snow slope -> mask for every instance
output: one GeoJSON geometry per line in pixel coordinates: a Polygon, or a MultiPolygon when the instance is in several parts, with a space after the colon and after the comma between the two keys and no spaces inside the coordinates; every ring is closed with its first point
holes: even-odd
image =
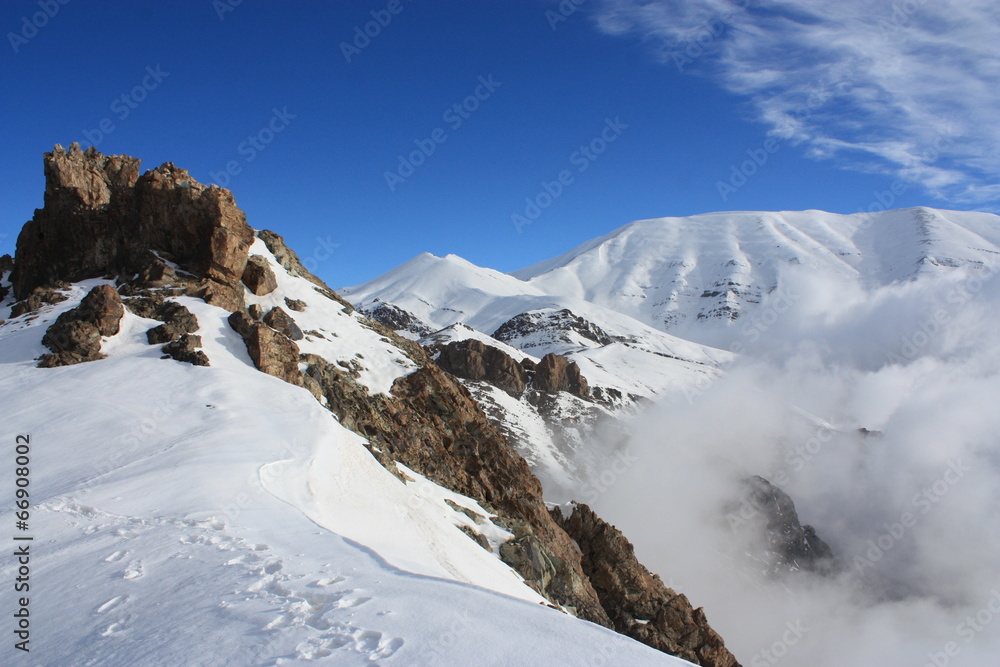
{"type": "MultiPolygon", "coordinates": [[[[345,665],[598,664],[609,655],[628,664],[673,665],[687,664],[604,629],[551,609],[505,565],[455,527],[471,520],[445,503],[445,498],[486,516],[482,507],[416,476],[406,485],[375,462],[359,436],[347,430],[306,391],[254,370],[240,338],[228,326],[225,311],[188,297],[178,299],[196,314],[210,367],[196,367],[166,359],[144,337],[153,322],[126,312],[120,333],[104,342],[108,359],[55,369],[35,369],[33,359],[45,350],[39,343],[47,325],[100,280],[73,285],[69,300],[0,325],[0,391],[5,407],[5,441],[26,433],[31,437],[31,653],[17,656],[9,641],[0,650],[0,662],[39,665],[282,665],[324,661],[345,665]]],[[[329,355],[349,359],[358,347],[375,343],[353,315],[300,323],[325,329],[329,355]]],[[[278,279],[284,294],[309,301],[305,315],[318,313],[324,300],[305,284],[289,285],[287,275],[278,279]]],[[[384,387],[390,375],[378,368],[366,377],[373,392],[384,387]]],[[[15,571],[8,558],[2,571],[3,589],[9,591],[15,571]]],[[[13,484],[12,459],[4,456],[0,478],[13,484]]],[[[14,526],[13,508],[8,503],[0,515],[3,525],[14,526]]],[[[498,527],[486,528],[494,543],[503,537],[498,527]]],[[[390,359],[386,368],[407,369],[390,359]]]]}

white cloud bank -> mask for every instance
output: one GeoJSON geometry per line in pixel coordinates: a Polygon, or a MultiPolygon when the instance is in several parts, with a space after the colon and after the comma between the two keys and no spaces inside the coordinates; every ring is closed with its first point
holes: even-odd
{"type": "Polygon", "coordinates": [[[653,408],[636,427],[631,446],[638,463],[592,504],[635,542],[639,558],[707,611],[708,617],[746,667],[898,667],[983,667],[996,664],[1000,651],[1000,353],[995,338],[1000,325],[1000,278],[995,270],[954,273],[869,289],[794,270],[782,280],[797,295],[796,307],[778,319],[728,374],[690,401],[653,408]],[[832,578],[799,573],[773,579],[747,554],[746,534],[725,517],[740,493],[737,480],[753,473],[768,477],[792,495],[803,523],[811,523],[835,551],[844,569],[832,578]]]}
{"type": "Polygon", "coordinates": [[[774,136],[805,146],[808,156],[819,159],[835,158],[843,168],[883,174],[924,187],[932,196],[958,205],[992,207],[1000,198],[1000,54],[1000,4],[992,0],[606,0],[596,13],[597,26],[607,34],[638,36],[653,47],[664,62],[684,72],[700,72],[719,82],[727,91],[750,98],[754,118],[769,125],[774,136]]]}

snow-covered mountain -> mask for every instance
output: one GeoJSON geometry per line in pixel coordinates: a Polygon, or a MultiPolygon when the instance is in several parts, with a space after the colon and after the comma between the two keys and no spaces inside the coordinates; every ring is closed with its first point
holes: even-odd
{"type": "MultiPolygon", "coordinates": [[[[0,519],[11,528],[26,514],[22,537],[30,537],[30,567],[7,563],[2,572],[8,591],[15,576],[28,577],[23,660],[45,665],[286,665],[321,661],[349,665],[593,664],[682,665],[672,654],[720,667],[737,664],[700,612],[640,565],[623,535],[582,506],[546,507],[537,480],[471,396],[422,349],[358,312],[304,268],[279,235],[250,229],[228,190],[201,185],[170,163],[139,176],[138,160],[78,149],[46,153],[46,202],[20,234],[16,258],[0,259],[0,389],[8,415],[6,439],[24,441],[29,493],[24,507],[5,504],[0,519]],[[617,578],[608,580],[595,577],[612,562],[617,578]]],[[[548,371],[539,358],[537,378],[566,379],[566,361],[548,371]]],[[[536,383],[536,395],[567,402],[568,392],[536,383]]],[[[23,657],[10,641],[3,651],[5,665],[23,657]]],[[[671,345],[669,337],[652,338],[648,345],[671,345]]]]}
{"type": "Polygon", "coordinates": [[[866,287],[883,286],[929,274],[938,274],[960,266],[980,267],[994,264],[1000,253],[1000,218],[990,213],[949,211],[921,207],[908,209],[844,215],[815,210],[792,212],[729,212],[636,221],[559,256],[512,273],[534,291],[586,300],[687,339],[723,344],[732,338],[732,323],[753,313],[765,297],[778,289],[789,268],[804,267],[811,272],[858,280],[866,287]]]}
{"type": "MultiPolygon", "coordinates": [[[[814,210],[794,212],[727,212],[636,221],[585,243],[564,254],[507,275],[473,265],[453,255],[438,258],[426,253],[363,285],[342,289],[341,293],[365,310],[387,303],[404,309],[433,330],[459,322],[491,335],[508,318],[527,311],[564,308],[599,325],[618,334],[650,341],[654,338],[634,322],[693,341],[725,347],[737,336],[739,319],[751,316],[768,295],[774,294],[797,268],[859,283],[867,288],[913,279],[921,275],[945,273],[956,267],[991,267],[1000,255],[1000,218],[989,213],[917,208],[845,215],[814,210]]],[[[685,358],[698,358],[691,344],[663,338],[659,350],[685,358]]]]}

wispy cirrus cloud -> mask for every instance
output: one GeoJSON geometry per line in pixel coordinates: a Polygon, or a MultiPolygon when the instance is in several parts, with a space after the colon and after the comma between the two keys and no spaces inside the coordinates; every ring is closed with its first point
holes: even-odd
{"type": "Polygon", "coordinates": [[[668,65],[709,76],[730,92],[748,97],[754,118],[769,125],[772,135],[804,146],[808,157],[834,160],[842,168],[885,174],[923,186],[934,197],[960,205],[994,207],[1000,199],[1000,5],[992,0],[652,0],[606,0],[596,13],[597,26],[606,34],[640,37],[668,65]]]}

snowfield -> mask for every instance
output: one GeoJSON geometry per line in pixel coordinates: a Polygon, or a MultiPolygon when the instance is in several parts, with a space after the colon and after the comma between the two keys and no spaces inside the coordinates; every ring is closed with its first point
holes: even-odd
{"type": "MultiPolygon", "coordinates": [[[[178,298],[197,315],[209,368],[159,358],[159,347],[146,344],[145,331],[156,323],[126,312],[120,332],[103,343],[108,359],[55,369],[35,368],[45,327],[101,280],[74,284],[66,301],[0,325],[0,391],[5,405],[5,441],[30,434],[30,613],[30,654],[15,651],[8,626],[3,664],[132,666],[141,665],[286,665],[322,661],[346,665],[688,665],[613,632],[552,609],[509,568],[457,528],[473,521],[444,500],[487,515],[474,501],[452,493],[411,472],[405,484],[376,463],[359,436],[347,430],[306,391],[256,371],[224,311],[192,298],[178,298]]],[[[288,296],[308,301],[307,311],[291,313],[303,329],[319,329],[331,335],[303,349],[336,359],[382,354],[378,335],[275,264],[280,286],[271,300],[288,296]]],[[[364,371],[371,392],[385,391],[393,378],[412,369],[401,354],[389,352],[386,365],[364,371]]],[[[1,572],[9,606],[15,567],[8,557],[1,572]]],[[[478,526],[494,546],[506,538],[500,527],[478,526]]],[[[4,456],[0,478],[13,485],[13,456],[4,456]]],[[[13,505],[5,503],[0,522],[14,530],[13,505]]]]}

